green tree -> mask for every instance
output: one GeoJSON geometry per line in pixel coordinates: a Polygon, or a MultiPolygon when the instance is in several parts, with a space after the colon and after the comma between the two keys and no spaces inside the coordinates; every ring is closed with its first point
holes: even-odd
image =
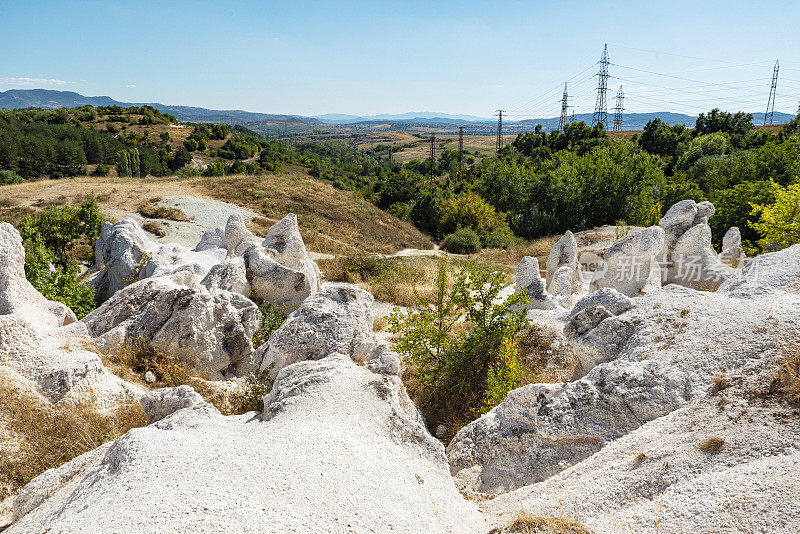
{"type": "Polygon", "coordinates": [[[754,214],[759,216],[758,221],[750,225],[762,236],[759,242],[762,249],[769,251],[782,249],[800,242],[800,182],[783,187],[773,183],[775,202],[771,205],[753,205],[754,214]]]}
{"type": "Polygon", "coordinates": [[[420,299],[417,305],[407,313],[396,312],[389,317],[390,331],[399,336],[395,349],[403,356],[415,378],[422,387],[420,402],[430,425],[455,419],[472,419],[494,406],[511,389],[519,386],[523,377],[516,357],[517,335],[529,325],[525,312],[516,310],[529,299],[523,292],[500,302],[498,295],[508,282],[506,273],[484,271],[471,266],[461,270],[453,270],[443,256],[439,264],[436,295],[431,301],[420,299]],[[472,326],[467,329],[463,328],[464,323],[472,326]]]}

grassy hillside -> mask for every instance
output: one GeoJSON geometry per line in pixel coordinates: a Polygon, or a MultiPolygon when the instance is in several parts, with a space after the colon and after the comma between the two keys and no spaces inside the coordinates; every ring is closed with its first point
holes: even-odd
{"type": "Polygon", "coordinates": [[[105,217],[113,221],[137,212],[140,206],[151,198],[173,195],[189,195],[217,199],[248,207],[265,217],[258,226],[263,230],[289,212],[297,213],[304,239],[311,251],[327,253],[353,254],[359,252],[391,253],[406,248],[432,248],[431,240],[408,223],[403,221],[346,191],[337,190],[327,183],[309,177],[304,169],[293,167],[282,173],[260,176],[234,175],[223,177],[205,177],[180,180],[165,178],[149,178],[145,179],[83,176],[58,180],[40,180],[11,185],[0,186],[0,221],[15,223],[24,215],[54,204],[78,205],[88,194],[94,194],[105,217]]]}
{"type": "Polygon", "coordinates": [[[349,254],[360,251],[365,252],[391,253],[406,248],[432,248],[432,241],[412,225],[359,198],[352,192],[339,190],[325,182],[309,177],[306,170],[299,167],[287,166],[286,171],[276,175],[236,175],[223,178],[210,177],[199,179],[198,184],[205,195],[250,208],[274,222],[289,212],[297,214],[306,245],[314,251],[349,254]]]}

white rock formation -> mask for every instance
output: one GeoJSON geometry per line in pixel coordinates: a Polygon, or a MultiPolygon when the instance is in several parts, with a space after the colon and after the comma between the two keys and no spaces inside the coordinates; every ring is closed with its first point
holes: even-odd
{"type": "Polygon", "coordinates": [[[188,267],[201,278],[221,259],[207,249],[203,252],[196,252],[176,244],[161,244],[150,240],[134,219],[127,217],[116,223],[105,222],[95,245],[95,270],[99,272],[91,281],[99,300],[105,301],[119,290],[137,281],[150,277],[167,275],[179,269],[188,267]]]}
{"type": "Polygon", "coordinates": [[[722,251],[719,255],[719,260],[731,267],[736,268],[743,266],[746,256],[741,244],[741,234],[738,227],[732,227],[726,232],[722,242],[722,251]]]}
{"type": "Polygon", "coordinates": [[[500,405],[461,430],[447,448],[452,472],[465,489],[484,492],[499,492],[539,482],[596,453],[603,445],[635,430],[639,426],[691,403],[707,392],[715,373],[738,370],[761,361],[767,351],[800,334],[800,295],[787,291],[796,291],[800,280],[800,245],[753,261],[739,278],[731,280],[716,294],[671,285],[633,300],[630,310],[610,303],[617,315],[601,304],[612,299],[598,298],[583,304],[570,321],[571,342],[581,349],[586,375],[570,384],[532,384],[512,391],[500,405]],[[753,280],[755,271],[775,267],[775,272],[753,280]]]}
{"type": "Polygon", "coordinates": [[[714,206],[709,202],[696,203],[692,200],[684,200],[673,205],[659,222],[665,233],[665,246],[661,256],[662,268],[664,272],[662,279],[663,283],[673,283],[698,289],[715,290],[728,278],[733,275],[734,270],[719,259],[711,244],[711,230],[707,221],[715,212],[714,206]]]}
{"type": "Polygon", "coordinates": [[[24,272],[24,250],[21,237],[15,228],[6,223],[0,223],[0,368],[27,384],[17,384],[23,387],[30,386],[49,402],[56,404],[91,404],[103,408],[134,399],[141,393],[139,389],[123,381],[106,370],[97,354],[89,350],[92,345],[85,325],[75,322],[74,314],[63,304],[47,300],[26,280],[24,272]]]}
{"type": "MultiPolygon", "coordinates": [[[[157,423],[131,431],[120,438],[40,476],[24,488],[14,501],[15,523],[6,532],[10,534],[50,532],[378,532],[485,532],[489,530],[474,504],[463,499],[450,478],[443,446],[427,432],[417,408],[411,403],[397,374],[400,361],[383,346],[357,352],[370,354],[362,367],[348,354],[318,355],[319,341],[311,342],[310,332],[295,337],[295,348],[283,344],[282,349],[313,358],[281,368],[271,392],[265,400],[263,419],[254,413],[225,417],[201,401],[187,388],[154,391],[142,399],[149,417],[157,423]]],[[[327,331],[333,345],[347,349],[363,342],[362,335],[371,325],[370,299],[360,289],[341,287],[322,293],[331,303],[321,302],[316,316],[300,307],[307,323],[327,331]],[[326,326],[329,321],[340,325],[334,328],[326,326]]]]}
{"type": "Polygon", "coordinates": [[[779,396],[761,396],[771,387],[777,362],[768,358],[728,375],[731,386],[716,392],[711,386],[694,402],[667,415],[645,424],[629,434],[607,444],[591,457],[543,481],[497,497],[487,503],[486,511],[493,515],[498,526],[509,524],[523,508],[529,514],[542,516],[579,514],[586,527],[596,534],[614,534],[620,532],[655,532],[673,534],[692,532],[764,532],[788,534],[800,531],[800,516],[796,512],[796,497],[800,491],[800,446],[797,441],[800,426],[793,407],[779,396]],[[700,451],[700,446],[711,437],[722,438],[721,447],[716,451],[700,451]]]}
{"type": "Polygon", "coordinates": [[[371,294],[350,284],[334,283],[305,300],[272,335],[269,340],[257,349],[253,359],[255,368],[260,372],[268,371],[273,378],[284,367],[299,361],[321,359],[334,352],[344,354],[364,362],[373,348],[374,338],[372,331],[372,306],[374,299],[371,294]]]}
{"type": "Polygon", "coordinates": [[[530,300],[526,307],[528,309],[536,309],[551,310],[557,308],[558,304],[555,298],[547,292],[546,283],[545,279],[541,278],[538,261],[537,257],[525,256],[516,267],[515,272],[515,292],[519,293],[525,290],[530,300]]]}
{"type": "Polygon", "coordinates": [[[234,214],[229,219],[225,229],[217,228],[206,231],[195,249],[191,250],[177,244],[163,244],[152,241],[132,218],[126,218],[115,224],[105,223],[96,244],[95,270],[99,271],[92,281],[99,299],[105,300],[122,288],[142,279],[168,275],[189,269],[209,288],[223,289],[236,292],[259,301],[269,302],[284,307],[289,311],[296,309],[304,299],[321,288],[321,275],[317,265],[307,254],[294,214],[289,214],[271,228],[263,241],[249,231],[242,215],[234,214]]]}
{"type": "Polygon", "coordinates": [[[548,256],[546,263],[546,275],[549,293],[556,295],[551,285],[557,270],[565,266],[571,268],[571,293],[580,293],[583,289],[583,283],[580,265],[578,261],[578,249],[576,240],[572,232],[568,230],[556,243],[548,256]]]}
{"type": "Polygon", "coordinates": [[[171,275],[145,279],[116,292],[112,298],[86,316],[82,321],[104,349],[109,350],[120,346],[149,348],[167,356],[209,372],[213,377],[222,378],[244,374],[252,368],[252,336],[259,324],[261,315],[254,303],[240,294],[201,285],[191,270],[179,270],[171,275]]]}
{"type": "Polygon", "coordinates": [[[593,290],[607,287],[615,289],[626,295],[633,297],[660,288],[662,275],[659,263],[659,256],[665,246],[665,231],[660,227],[655,226],[632,232],[618,240],[604,254],[605,266],[604,271],[593,279],[591,286],[593,290]]]}

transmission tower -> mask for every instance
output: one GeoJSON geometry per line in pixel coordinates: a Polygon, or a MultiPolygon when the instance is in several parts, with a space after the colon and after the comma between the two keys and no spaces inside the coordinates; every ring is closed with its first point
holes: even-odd
{"type": "Polygon", "coordinates": [[[558,130],[563,130],[567,123],[568,97],[567,86],[567,82],[565,82],[561,105],[561,112],[559,124],[558,130]]]}
{"type": "Polygon", "coordinates": [[[766,125],[769,121],[769,125],[773,125],[773,117],[776,94],[777,83],[779,70],[779,63],[777,60],[774,67],[770,92],[767,107],[766,112],[764,116],[763,125],[766,125]]]}
{"type": "Polygon", "coordinates": [[[592,126],[601,123],[607,128],[607,105],[606,100],[607,82],[609,77],[608,68],[610,62],[608,58],[607,44],[605,44],[603,53],[600,62],[600,70],[598,74],[597,100],[592,122],[592,126]]]}
{"type": "Polygon", "coordinates": [[[430,174],[431,178],[434,178],[435,174],[436,150],[435,141],[435,134],[431,132],[430,143],[430,174]]]}
{"type": "Polygon", "coordinates": [[[622,122],[622,114],[624,110],[624,96],[623,87],[624,86],[620,85],[617,92],[616,97],[616,104],[614,110],[613,108],[614,114],[613,129],[617,131],[621,130],[622,122]]]}
{"type": "Polygon", "coordinates": [[[505,110],[499,109],[496,114],[498,117],[497,143],[497,152],[502,148],[502,122],[503,114],[505,110]]]}
{"type": "Polygon", "coordinates": [[[463,133],[464,127],[459,125],[458,131],[459,129],[458,146],[458,162],[459,168],[462,164],[463,156],[463,133]]]}

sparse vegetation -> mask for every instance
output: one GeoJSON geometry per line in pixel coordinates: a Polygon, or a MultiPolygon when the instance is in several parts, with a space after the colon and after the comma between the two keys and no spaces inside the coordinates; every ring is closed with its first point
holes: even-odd
{"type": "Polygon", "coordinates": [[[713,436],[706,439],[699,444],[698,449],[703,452],[708,453],[715,453],[719,451],[723,446],[725,444],[725,440],[722,438],[717,436],[713,436]]]}
{"type": "Polygon", "coordinates": [[[268,303],[259,305],[259,310],[261,314],[261,318],[259,326],[253,336],[252,341],[255,349],[267,341],[272,334],[285,320],[287,316],[285,308],[268,303]]]}
{"type": "Polygon", "coordinates": [[[714,375],[712,379],[712,391],[717,392],[721,391],[731,386],[731,383],[726,373],[722,372],[714,375]]]}
{"type": "Polygon", "coordinates": [[[513,310],[528,299],[524,294],[515,294],[501,304],[496,302],[497,295],[506,283],[506,274],[499,272],[488,272],[469,266],[463,269],[453,269],[445,256],[439,259],[435,297],[430,300],[422,299],[407,313],[394,313],[389,318],[389,331],[399,336],[394,348],[405,360],[409,367],[406,378],[410,383],[409,390],[431,426],[442,424],[449,427],[469,421],[494,406],[512,389],[519,386],[523,378],[517,350],[517,335],[528,325],[525,313],[513,310]]]}
{"type": "Polygon", "coordinates": [[[33,393],[21,390],[4,377],[0,377],[0,409],[3,414],[4,426],[15,438],[18,448],[6,448],[5,443],[0,455],[0,499],[8,496],[3,490],[15,491],[46,470],[56,467],[78,456],[120,436],[132,428],[143,426],[147,423],[139,402],[121,406],[107,413],[102,413],[90,405],[54,407],[35,397],[33,393]]]}
{"type": "Polygon", "coordinates": [[[161,198],[152,198],[149,202],[144,204],[139,207],[139,213],[145,217],[155,219],[164,219],[176,221],[189,221],[193,219],[187,216],[183,211],[175,207],[157,206],[158,202],[160,202],[161,198]]]}
{"type": "Polygon", "coordinates": [[[554,515],[546,516],[538,516],[523,511],[519,513],[518,517],[509,525],[505,531],[509,533],[522,534],[592,534],[578,517],[558,516],[554,515]]]}

